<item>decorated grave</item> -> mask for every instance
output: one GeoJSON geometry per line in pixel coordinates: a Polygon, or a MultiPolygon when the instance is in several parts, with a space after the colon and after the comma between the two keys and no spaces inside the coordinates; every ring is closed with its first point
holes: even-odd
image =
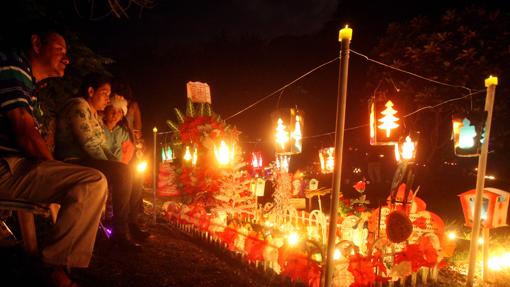
{"type": "MultiPolygon", "coordinates": [[[[262,265],[267,270],[313,286],[319,286],[325,262],[328,218],[321,210],[303,210],[304,206],[296,205],[295,195],[304,194],[310,201],[316,196],[329,196],[327,187],[320,187],[316,179],[305,179],[306,175],[290,173],[282,164],[273,164],[268,173],[254,172],[248,168],[250,159],[243,161],[238,141],[239,131],[225,123],[211,108],[210,102],[195,103],[189,98],[185,113],[175,108],[176,120],[167,120],[172,135],[162,143],[163,159],[159,167],[158,194],[169,199],[163,206],[163,211],[170,222],[179,225],[183,230],[199,232],[210,241],[217,242],[229,250],[242,255],[246,261],[262,265]],[[272,184],[274,188],[273,201],[264,205],[258,204],[258,198],[264,191],[264,184],[272,184]],[[310,182],[305,189],[303,182],[310,182]]],[[[439,216],[426,210],[426,204],[400,180],[387,205],[374,209],[368,207],[365,181],[358,182],[353,187],[359,194],[358,198],[349,199],[341,198],[338,213],[336,246],[334,258],[335,270],[333,279],[335,286],[365,286],[377,283],[391,284],[396,281],[410,280],[412,284],[416,284],[418,271],[422,281],[434,280],[438,269],[443,266],[444,258],[452,255],[454,246],[445,239],[444,224],[439,216]]],[[[276,132],[284,139],[282,121],[278,121],[276,132]]],[[[297,134],[290,129],[286,140],[297,134]]],[[[283,153],[278,156],[288,156],[293,153],[283,153]]]]}

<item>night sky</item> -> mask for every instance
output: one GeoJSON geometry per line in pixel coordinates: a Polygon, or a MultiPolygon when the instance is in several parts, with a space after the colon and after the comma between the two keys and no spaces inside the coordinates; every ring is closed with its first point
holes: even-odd
{"type": "MultiPolygon", "coordinates": [[[[131,84],[142,108],[145,138],[149,139],[154,125],[165,131],[165,119],[175,119],[173,108],[178,106],[184,111],[186,96],[186,81],[206,81],[211,87],[213,110],[226,118],[288,83],[309,70],[339,55],[338,30],[348,23],[354,31],[350,48],[368,55],[391,21],[401,22],[418,15],[438,14],[449,8],[460,8],[470,3],[463,1],[440,1],[456,3],[443,4],[438,1],[378,1],[374,4],[362,1],[309,0],[277,1],[249,0],[229,1],[183,1],[157,0],[154,8],[141,10],[134,5],[127,10],[129,18],[118,18],[110,14],[103,17],[105,1],[96,0],[92,17],[99,19],[90,20],[90,0],[61,1],[61,8],[68,17],[70,28],[76,31],[83,41],[98,54],[114,59],[116,63],[108,67],[111,72],[128,80],[131,84]]],[[[228,121],[242,131],[242,142],[262,141],[257,147],[271,152],[270,113],[279,103],[280,107],[296,106],[305,112],[305,137],[334,131],[338,80],[338,61],[314,73],[260,104],[228,121]]],[[[350,61],[347,127],[357,126],[368,122],[366,113],[367,101],[371,91],[367,90],[365,78],[370,64],[352,53],[350,61]]],[[[334,144],[333,135],[308,140],[303,147],[315,153],[318,148],[334,144]]],[[[347,144],[367,141],[368,127],[346,133],[347,144]]],[[[505,1],[492,1],[492,6],[496,7],[505,1]]]]}

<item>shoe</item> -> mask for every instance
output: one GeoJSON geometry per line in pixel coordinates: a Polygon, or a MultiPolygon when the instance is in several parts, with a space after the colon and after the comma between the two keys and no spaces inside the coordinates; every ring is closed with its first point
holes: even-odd
{"type": "Polygon", "coordinates": [[[142,230],[138,225],[134,224],[129,224],[129,228],[131,237],[135,240],[142,241],[142,242],[147,240],[147,239],[151,237],[151,233],[146,230],[142,230]]]}
{"type": "Polygon", "coordinates": [[[142,245],[139,244],[135,242],[131,239],[125,234],[113,234],[111,238],[112,245],[118,248],[123,251],[130,252],[134,252],[134,253],[143,251],[142,250],[142,245]]]}

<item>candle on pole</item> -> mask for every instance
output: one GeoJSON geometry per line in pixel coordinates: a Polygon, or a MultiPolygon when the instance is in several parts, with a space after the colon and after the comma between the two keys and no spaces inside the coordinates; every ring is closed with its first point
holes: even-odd
{"type": "Polygon", "coordinates": [[[331,200],[329,220],[328,239],[326,259],[325,270],[324,286],[328,287],[332,286],[334,269],[334,257],[336,241],[336,230],[337,214],[341,181],[343,148],[345,121],[347,90],[349,50],[350,42],[352,38],[352,29],[347,26],[339,31],[339,40],[341,43],[340,68],[337,101],[337,113],[335,135],[335,157],[333,177],[333,186],[331,194],[331,200]]]}
{"type": "Polygon", "coordinates": [[[478,168],[475,199],[474,206],[473,224],[470,243],[468,272],[466,286],[473,287],[473,281],[476,265],[476,261],[478,246],[478,242],[481,226],[481,219],[482,199],[486,169],[490,133],[493,109],[495,94],[495,90],[498,83],[498,78],[491,76],[485,80],[485,84],[487,91],[485,106],[485,110],[487,113],[487,119],[485,129],[485,137],[482,145],[478,163],[478,168]]]}
{"type": "Polygon", "coordinates": [[[156,180],[157,164],[157,134],[158,130],[156,126],[153,129],[153,159],[152,182],[153,202],[153,224],[156,224],[156,216],[157,212],[156,203],[156,188],[157,184],[156,180]]]}

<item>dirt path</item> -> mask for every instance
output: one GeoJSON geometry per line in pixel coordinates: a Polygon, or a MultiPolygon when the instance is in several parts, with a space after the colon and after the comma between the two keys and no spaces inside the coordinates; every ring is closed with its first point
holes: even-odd
{"type": "Polygon", "coordinates": [[[276,284],[254,272],[232,259],[225,253],[218,251],[194,238],[184,234],[167,224],[160,224],[151,228],[151,232],[155,235],[144,246],[143,252],[139,254],[121,253],[114,250],[110,250],[106,240],[101,239],[97,242],[92,263],[90,268],[76,273],[77,281],[83,286],[141,286],[146,287],[155,286],[267,286],[276,284]]]}

